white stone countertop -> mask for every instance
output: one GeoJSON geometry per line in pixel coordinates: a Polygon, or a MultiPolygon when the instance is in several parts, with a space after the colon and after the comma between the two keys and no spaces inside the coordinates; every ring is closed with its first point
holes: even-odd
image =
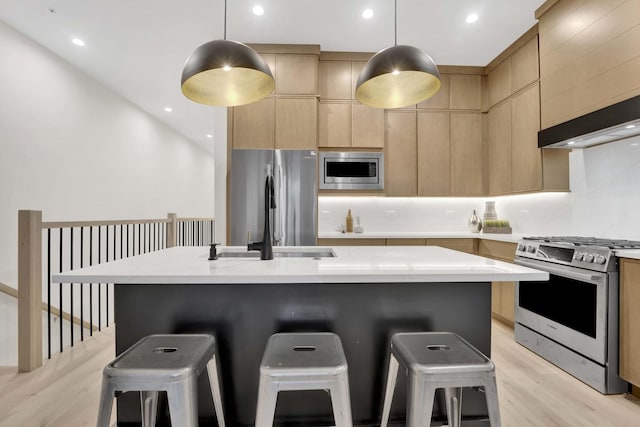
{"type": "Polygon", "coordinates": [[[618,250],[614,250],[615,253],[617,257],[623,258],[640,259],[640,250],[636,249],[622,249],[618,250]]]}
{"type": "MultiPolygon", "coordinates": [[[[276,258],[265,262],[257,258],[222,258],[212,261],[208,260],[209,247],[175,247],[133,257],[53,275],[53,282],[74,283],[186,284],[196,284],[325,283],[377,283],[438,282],[485,282],[489,281],[548,280],[548,273],[524,267],[434,246],[396,246],[392,247],[372,246],[343,246],[332,248],[337,256],[332,258],[276,258]]],[[[316,250],[320,247],[277,247],[274,251],[316,250]]],[[[218,251],[247,252],[245,247],[220,247],[218,251]]]]}
{"type": "Polygon", "coordinates": [[[520,234],[499,234],[491,233],[487,234],[483,233],[459,232],[392,232],[378,231],[370,232],[366,231],[362,233],[343,233],[335,231],[333,232],[318,232],[318,238],[345,238],[343,239],[356,238],[362,239],[371,238],[459,238],[475,238],[517,243],[524,236],[520,234]]]}

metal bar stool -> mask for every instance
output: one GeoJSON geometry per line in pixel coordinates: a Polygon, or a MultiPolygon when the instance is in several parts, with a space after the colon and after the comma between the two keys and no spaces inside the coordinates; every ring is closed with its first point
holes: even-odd
{"type": "Polygon", "coordinates": [[[104,368],[97,427],[108,427],[115,392],[140,391],[142,419],[142,427],[150,427],[155,425],[158,395],[158,391],[166,391],[169,405],[170,418],[172,426],[198,427],[197,394],[197,377],[206,367],[213,397],[216,415],[219,427],[225,427],[216,357],[216,343],[213,336],[204,334],[177,334],[173,335],[151,335],[143,338],[124,352],[104,368]]]}
{"type": "Polygon", "coordinates": [[[329,390],[336,427],[352,427],[352,421],[347,366],[340,338],[332,333],[276,333],[269,338],[260,368],[260,380],[255,427],[271,427],[273,423],[278,392],[288,390],[329,390]]]}
{"type": "Polygon", "coordinates": [[[461,337],[453,333],[398,333],[393,335],[391,342],[391,353],[381,423],[381,427],[387,427],[388,419],[398,371],[399,362],[408,368],[407,427],[430,426],[435,390],[444,387],[448,422],[449,427],[459,427],[461,422],[461,409],[462,387],[484,387],[491,427],[500,427],[501,424],[494,365],[492,361],[461,337]]]}

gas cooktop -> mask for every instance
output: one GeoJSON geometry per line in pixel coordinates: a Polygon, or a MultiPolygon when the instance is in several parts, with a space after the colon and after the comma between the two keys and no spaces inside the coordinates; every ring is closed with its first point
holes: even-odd
{"type": "Polygon", "coordinates": [[[524,237],[523,240],[551,243],[561,243],[579,246],[602,247],[612,249],[640,249],[640,241],[636,241],[616,239],[610,239],[590,237],[566,236],[532,236],[530,237],[524,237]]]}

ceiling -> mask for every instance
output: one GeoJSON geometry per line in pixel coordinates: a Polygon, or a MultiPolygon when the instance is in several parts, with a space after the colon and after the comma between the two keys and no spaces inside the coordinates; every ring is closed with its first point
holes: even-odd
{"type": "MultiPolygon", "coordinates": [[[[225,137],[216,134],[214,124],[216,115],[224,114],[224,108],[204,106],[187,100],[180,91],[180,78],[184,62],[197,46],[214,39],[222,39],[224,34],[224,0],[1,0],[0,5],[0,19],[17,30],[53,52],[184,136],[213,152],[214,139],[206,136],[225,137]],[[78,47],[70,42],[77,37],[86,43],[84,47],[78,47]],[[174,111],[166,112],[164,107],[169,107],[174,111]]],[[[375,52],[394,44],[394,2],[390,0],[228,0],[227,15],[227,39],[248,43],[318,44],[323,51],[350,51],[375,52]],[[256,3],[264,7],[264,14],[258,17],[251,12],[256,3]],[[375,15],[369,20],[362,19],[362,10],[371,8],[375,15]]],[[[438,65],[485,66],[521,35],[535,24],[534,12],[545,0],[397,0],[397,43],[416,46],[430,54],[438,65]],[[478,21],[468,25],[464,20],[471,12],[479,15],[478,21]]]]}

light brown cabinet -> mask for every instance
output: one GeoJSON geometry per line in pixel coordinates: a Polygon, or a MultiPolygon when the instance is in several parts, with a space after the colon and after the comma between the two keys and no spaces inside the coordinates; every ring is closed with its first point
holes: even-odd
{"type": "Polygon", "coordinates": [[[426,246],[426,239],[422,238],[390,238],[386,239],[386,246],[426,246]]]}
{"type": "Polygon", "coordinates": [[[498,195],[507,194],[512,191],[511,182],[512,167],[511,166],[512,161],[511,140],[512,142],[511,129],[512,114],[511,107],[511,99],[507,100],[490,110],[488,115],[488,190],[490,195],[498,195]]]}
{"type": "Polygon", "coordinates": [[[284,98],[280,97],[276,99],[275,147],[281,149],[304,149],[315,150],[317,146],[317,100],[315,97],[311,98],[284,98]]]}
{"type": "Polygon", "coordinates": [[[435,109],[446,110],[450,108],[450,74],[440,74],[441,80],[441,86],[439,90],[435,95],[428,99],[416,105],[420,109],[435,109]]]}
{"type": "Polygon", "coordinates": [[[481,75],[472,75],[454,74],[450,76],[450,108],[456,110],[480,110],[482,105],[481,86],[481,75]]]}
{"type": "Polygon", "coordinates": [[[319,147],[329,148],[338,147],[369,148],[384,148],[384,110],[372,108],[355,102],[321,101],[319,105],[318,132],[319,147]]]}
{"type": "Polygon", "coordinates": [[[384,238],[380,239],[376,238],[350,238],[322,238],[318,239],[318,245],[321,246],[386,246],[386,241],[384,238]]]}
{"type": "Polygon", "coordinates": [[[232,134],[233,144],[233,148],[238,149],[271,149],[275,148],[275,99],[269,97],[254,103],[232,108],[233,119],[232,134]]]}
{"type": "Polygon", "coordinates": [[[482,118],[480,113],[464,113],[452,112],[450,116],[451,172],[451,194],[455,196],[484,196],[483,157],[482,132],[482,118]]]}
{"type": "Polygon", "coordinates": [[[352,147],[357,148],[384,148],[384,110],[374,108],[358,103],[353,103],[351,108],[352,120],[352,147]]]}
{"type": "Polygon", "coordinates": [[[319,147],[351,147],[352,143],[352,137],[351,102],[346,103],[326,102],[322,101],[319,103],[318,126],[318,141],[319,147]]]}
{"type": "Polygon", "coordinates": [[[619,337],[619,371],[620,377],[631,383],[636,387],[640,387],[640,312],[638,308],[640,305],[640,260],[628,259],[622,259],[620,271],[620,305],[619,322],[620,326],[619,337]]]}
{"type": "Polygon", "coordinates": [[[511,74],[511,57],[508,57],[498,65],[491,71],[487,75],[488,94],[489,106],[492,106],[507,98],[512,94],[511,74]]]}
{"type": "Polygon", "coordinates": [[[428,238],[426,244],[428,246],[438,246],[471,254],[476,254],[476,239],[468,238],[428,238]]]}
{"type": "Polygon", "coordinates": [[[418,167],[418,196],[449,196],[451,192],[450,143],[450,129],[449,112],[417,111],[417,145],[418,167]]]}
{"type": "Polygon", "coordinates": [[[385,195],[390,196],[417,196],[417,178],[418,174],[417,151],[416,111],[406,111],[386,110],[385,115],[385,195]]]}
{"type": "Polygon", "coordinates": [[[318,130],[318,137],[319,147],[328,148],[384,148],[384,110],[372,108],[361,104],[355,101],[355,85],[360,71],[365,62],[354,62],[343,58],[339,60],[321,60],[319,64],[319,86],[320,100],[318,130]]]}
{"type": "MultiPolygon", "coordinates": [[[[492,312],[493,316],[504,322],[513,325],[515,318],[514,314],[515,308],[515,282],[492,282],[492,312]]],[[[516,247],[515,243],[497,241],[481,239],[478,244],[478,255],[506,262],[512,263],[515,255],[516,247]]]]}
{"type": "Polygon", "coordinates": [[[542,179],[543,168],[542,161],[542,150],[537,147],[537,135],[540,128],[540,108],[539,85],[536,84],[525,91],[512,98],[511,137],[511,191],[515,193],[536,191],[543,190],[542,179]]]}
{"type": "Polygon", "coordinates": [[[538,80],[540,76],[539,72],[538,37],[536,36],[528,41],[511,56],[511,94],[515,93],[538,80]]]}
{"type": "Polygon", "coordinates": [[[317,96],[318,92],[318,55],[289,54],[277,54],[275,59],[276,63],[276,83],[275,90],[276,94],[297,95],[310,95],[317,96]]]}

